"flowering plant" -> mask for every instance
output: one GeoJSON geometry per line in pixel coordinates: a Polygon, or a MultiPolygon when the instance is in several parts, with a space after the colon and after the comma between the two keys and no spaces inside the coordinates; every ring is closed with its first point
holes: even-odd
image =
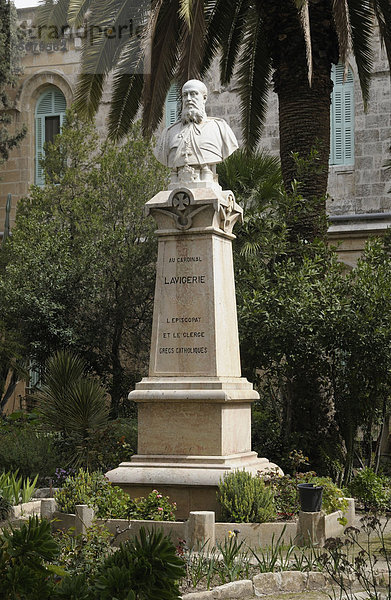
{"type": "Polygon", "coordinates": [[[176,502],[170,503],[168,496],[164,496],[157,490],[153,490],[147,497],[137,498],[130,502],[128,516],[132,519],[142,519],[160,521],[175,521],[176,502]]]}

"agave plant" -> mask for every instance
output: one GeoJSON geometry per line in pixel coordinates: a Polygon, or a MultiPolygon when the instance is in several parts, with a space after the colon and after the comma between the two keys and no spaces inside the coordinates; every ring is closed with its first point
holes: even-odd
{"type": "Polygon", "coordinates": [[[47,361],[43,386],[34,394],[38,401],[38,411],[43,422],[50,430],[59,432],[65,437],[72,437],[75,441],[75,449],[74,460],[76,464],[84,462],[88,468],[90,458],[89,451],[90,438],[107,425],[109,417],[109,408],[106,390],[97,378],[86,373],[86,363],[79,357],[66,350],[60,350],[47,361]]]}

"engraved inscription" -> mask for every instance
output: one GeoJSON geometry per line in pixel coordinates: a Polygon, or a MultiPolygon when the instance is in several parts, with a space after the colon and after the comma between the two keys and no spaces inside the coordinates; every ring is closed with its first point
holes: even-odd
{"type": "Polygon", "coordinates": [[[198,245],[194,247],[192,241],[186,239],[174,244],[168,243],[166,247],[166,253],[162,260],[160,286],[162,297],[162,310],[159,315],[155,352],[156,366],[156,371],[163,373],[208,373],[210,369],[210,360],[209,355],[213,355],[211,343],[211,324],[209,310],[210,279],[209,262],[207,254],[201,253],[198,245]]]}

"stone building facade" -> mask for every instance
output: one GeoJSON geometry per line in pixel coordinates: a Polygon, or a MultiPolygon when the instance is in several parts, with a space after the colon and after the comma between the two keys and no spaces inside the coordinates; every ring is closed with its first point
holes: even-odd
{"type": "MultiPolygon", "coordinates": [[[[353,133],[351,158],[346,165],[341,159],[338,164],[330,164],[328,211],[331,221],[329,233],[331,241],[341,243],[339,250],[342,259],[349,265],[354,265],[368,235],[382,232],[391,222],[390,174],[382,167],[388,158],[391,133],[390,75],[385,51],[377,41],[368,109],[364,112],[356,67],[353,60],[350,66],[353,90],[350,107],[353,111],[352,129],[353,133]]],[[[27,124],[28,134],[19,147],[13,151],[9,160],[0,170],[0,232],[3,228],[7,194],[12,193],[11,228],[14,221],[16,204],[19,198],[26,194],[31,183],[37,183],[37,166],[39,159],[37,148],[37,107],[45,92],[53,90],[63,98],[67,108],[72,102],[79,68],[82,39],[65,37],[52,44],[45,44],[39,41],[27,41],[24,45],[23,70],[18,87],[15,91],[14,117],[16,125],[27,124]]],[[[229,123],[240,141],[240,119],[235,84],[225,87],[220,84],[217,65],[214,65],[205,81],[209,90],[208,107],[209,114],[222,117],[229,123]]],[[[279,148],[278,123],[278,103],[276,95],[270,89],[268,115],[261,146],[274,154],[278,154],[279,148]]],[[[101,108],[97,116],[97,125],[104,135],[109,96],[108,90],[104,93],[101,108]]],[[[28,28],[34,25],[34,8],[18,10],[21,25],[28,28]]]]}

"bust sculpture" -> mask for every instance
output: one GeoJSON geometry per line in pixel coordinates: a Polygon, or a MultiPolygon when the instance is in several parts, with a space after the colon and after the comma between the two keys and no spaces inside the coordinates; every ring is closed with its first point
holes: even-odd
{"type": "Polygon", "coordinates": [[[222,161],[229,156],[239,147],[235,136],[228,124],[222,119],[206,116],[205,106],[207,95],[207,89],[204,83],[198,80],[188,80],[182,88],[182,109],[181,120],[165,129],[154,152],[157,159],[163,164],[171,168],[171,181],[170,188],[185,184],[195,187],[203,187],[207,185],[213,187],[217,185],[216,164],[222,161]]]}

